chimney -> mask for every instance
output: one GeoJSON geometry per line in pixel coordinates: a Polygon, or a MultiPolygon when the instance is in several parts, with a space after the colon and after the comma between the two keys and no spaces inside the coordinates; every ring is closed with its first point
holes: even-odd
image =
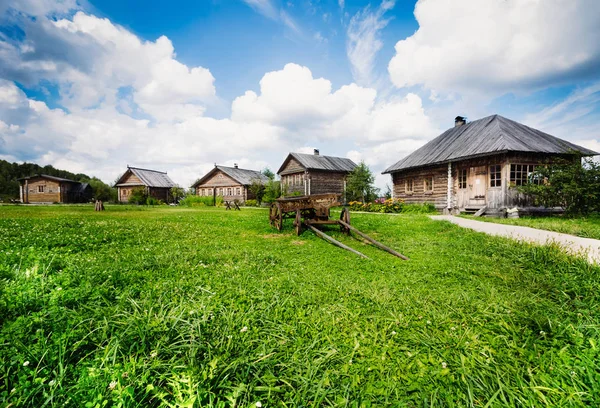
{"type": "Polygon", "coordinates": [[[236,163],[234,163],[234,168],[237,169],[238,169],[238,164],[236,163]]]}
{"type": "Polygon", "coordinates": [[[319,154],[319,149],[314,149],[314,155],[318,156],[319,154]]]}
{"type": "Polygon", "coordinates": [[[455,119],[455,127],[458,127],[466,124],[466,118],[461,116],[457,116],[455,119]]]}

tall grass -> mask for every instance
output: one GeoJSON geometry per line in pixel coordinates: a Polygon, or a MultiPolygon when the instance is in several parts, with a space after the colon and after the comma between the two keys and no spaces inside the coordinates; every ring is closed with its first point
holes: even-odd
{"type": "Polygon", "coordinates": [[[216,196],[216,198],[205,196],[188,195],[182,200],[179,203],[180,206],[191,207],[214,206],[216,202],[216,206],[223,206],[223,196],[216,196]]]}
{"type": "Polygon", "coordinates": [[[281,233],[268,226],[268,210],[232,212],[221,209],[111,206],[96,214],[91,207],[50,207],[3,207],[0,224],[0,406],[145,407],[264,406],[593,406],[600,400],[600,279],[600,269],[551,247],[530,246],[469,231],[419,215],[353,214],[352,225],[412,258],[405,262],[330,227],[327,233],[368,255],[368,261],[328,244],[307,231],[296,237],[289,219],[281,233]]]}

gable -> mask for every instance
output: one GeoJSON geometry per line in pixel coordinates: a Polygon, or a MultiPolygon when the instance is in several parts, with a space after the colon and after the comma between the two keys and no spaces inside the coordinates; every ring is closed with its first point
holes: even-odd
{"type": "Polygon", "coordinates": [[[279,168],[278,174],[283,175],[289,174],[293,173],[304,172],[305,170],[301,163],[300,163],[290,155],[288,157],[280,169],[279,168]]]}
{"type": "Polygon", "coordinates": [[[237,186],[241,184],[229,176],[219,169],[214,169],[211,175],[210,173],[202,179],[200,183],[195,184],[194,187],[199,188],[209,187],[228,186],[237,186]]]}

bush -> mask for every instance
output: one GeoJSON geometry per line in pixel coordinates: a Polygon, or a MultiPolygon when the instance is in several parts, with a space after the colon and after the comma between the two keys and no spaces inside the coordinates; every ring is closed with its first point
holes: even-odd
{"type": "Polygon", "coordinates": [[[585,215],[596,212],[600,212],[600,164],[586,157],[582,165],[581,155],[574,160],[564,160],[537,167],[532,175],[529,183],[523,186],[517,187],[518,191],[525,194],[532,199],[534,205],[549,207],[562,207],[567,215],[585,215]]]}
{"type": "Polygon", "coordinates": [[[145,188],[143,187],[137,187],[133,189],[132,188],[131,194],[128,200],[129,203],[132,204],[142,205],[147,203],[148,196],[145,188]]]}
{"type": "MultiPolygon", "coordinates": [[[[205,196],[187,195],[183,200],[179,201],[179,205],[189,207],[208,206],[212,206],[214,205],[212,196],[205,196]]],[[[221,206],[223,202],[223,196],[216,196],[216,202],[217,206],[221,206]]]]}
{"type": "Polygon", "coordinates": [[[258,204],[257,200],[250,199],[245,201],[245,206],[250,207],[257,207],[258,205],[258,204]]]}
{"type": "Polygon", "coordinates": [[[351,201],[349,204],[349,209],[353,211],[378,212],[381,213],[415,213],[422,214],[435,213],[437,212],[434,205],[430,203],[420,204],[405,204],[402,199],[391,199],[379,198],[369,203],[364,203],[357,201],[351,201]]]}

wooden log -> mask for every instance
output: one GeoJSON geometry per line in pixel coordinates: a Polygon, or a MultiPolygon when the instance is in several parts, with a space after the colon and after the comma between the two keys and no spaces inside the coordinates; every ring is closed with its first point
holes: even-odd
{"type": "Polygon", "coordinates": [[[327,235],[320,231],[309,223],[304,224],[317,235],[322,238],[341,248],[345,249],[360,256],[364,258],[369,259],[367,256],[349,247],[327,235]]]}
{"type": "Polygon", "coordinates": [[[375,240],[357,229],[349,224],[339,219],[339,224],[354,232],[365,239],[381,249],[382,249],[404,260],[409,260],[409,258],[386,246],[375,240]]]}

